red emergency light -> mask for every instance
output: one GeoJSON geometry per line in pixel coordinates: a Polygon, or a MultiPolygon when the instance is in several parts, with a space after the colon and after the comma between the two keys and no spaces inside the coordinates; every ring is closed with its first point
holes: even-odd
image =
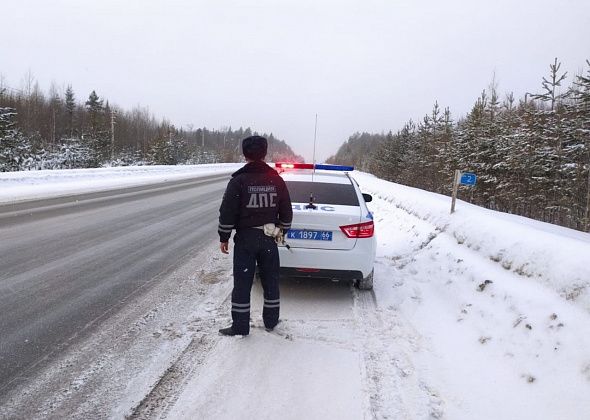
{"type": "Polygon", "coordinates": [[[281,169],[314,169],[314,164],[310,163],[293,163],[277,162],[279,163],[275,163],[275,167],[281,169]]]}

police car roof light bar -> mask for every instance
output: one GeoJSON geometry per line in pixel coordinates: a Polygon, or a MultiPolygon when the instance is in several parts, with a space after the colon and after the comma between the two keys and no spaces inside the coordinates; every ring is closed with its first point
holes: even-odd
{"type": "Polygon", "coordinates": [[[298,163],[276,162],[275,167],[279,169],[310,169],[323,170],[346,171],[353,171],[355,167],[351,166],[338,165],[322,164],[302,163],[298,163]]]}

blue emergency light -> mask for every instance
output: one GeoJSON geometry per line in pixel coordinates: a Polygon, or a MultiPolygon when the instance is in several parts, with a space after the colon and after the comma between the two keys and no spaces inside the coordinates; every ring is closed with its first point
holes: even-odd
{"type": "Polygon", "coordinates": [[[338,165],[322,164],[316,164],[314,169],[321,170],[319,169],[325,170],[346,171],[353,171],[355,167],[351,166],[338,165]]]}

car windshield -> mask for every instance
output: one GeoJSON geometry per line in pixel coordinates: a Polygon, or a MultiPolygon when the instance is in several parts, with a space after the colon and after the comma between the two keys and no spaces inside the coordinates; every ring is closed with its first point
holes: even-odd
{"type": "Polygon", "coordinates": [[[341,205],[358,206],[359,202],[354,187],[350,184],[339,184],[329,183],[294,181],[286,181],[292,202],[299,203],[304,203],[309,202],[310,194],[313,194],[314,202],[324,204],[341,205]]]}

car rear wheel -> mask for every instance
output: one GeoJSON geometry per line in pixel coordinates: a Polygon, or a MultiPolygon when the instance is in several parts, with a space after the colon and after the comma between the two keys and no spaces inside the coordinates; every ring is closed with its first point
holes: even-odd
{"type": "Polygon", "coordinates": [[[365,278],[356,281],[356,287],[360,290],[369,290],[373,289],[373,284],[374,270],[372,270],[370,274],[365,278]]]}

